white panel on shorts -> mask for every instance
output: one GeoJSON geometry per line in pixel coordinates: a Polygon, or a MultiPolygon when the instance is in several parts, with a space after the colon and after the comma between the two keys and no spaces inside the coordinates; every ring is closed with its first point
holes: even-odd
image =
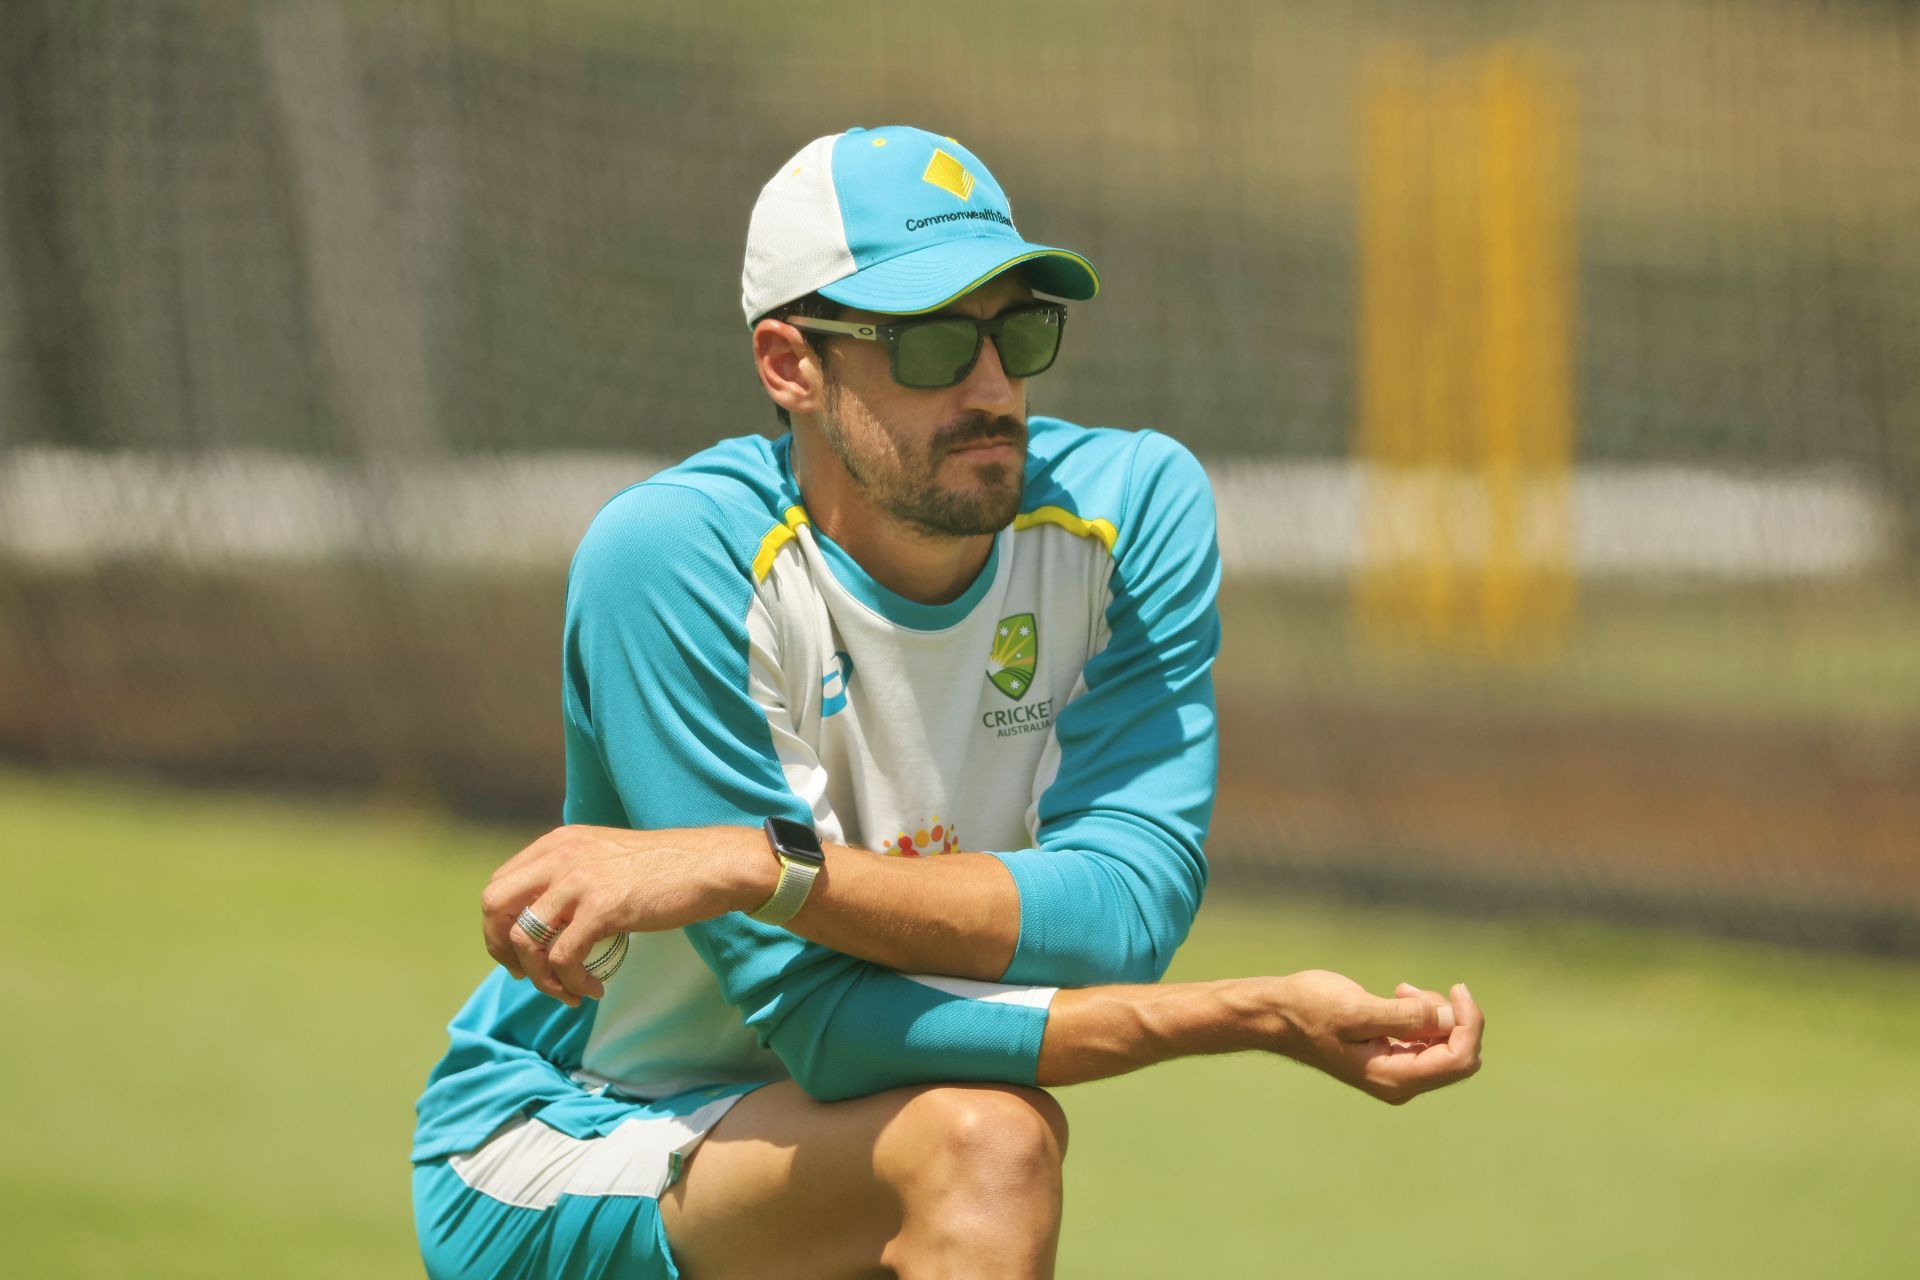
{"type": "Polygon", "coordinates": [[[680,1162],[743,1095],[733,1094],[708,1103],[683,1117],[638,1117],[625,1121],[603,1137],[583,1139],[568,1136],[532,1118],[515,1121],[474,1152],[450,1157],[448,1166],[472,1189],[511,1206],[540,1210],[550,1208],[563,1195],[657,1197],[676,1177],[680,1162]]]}

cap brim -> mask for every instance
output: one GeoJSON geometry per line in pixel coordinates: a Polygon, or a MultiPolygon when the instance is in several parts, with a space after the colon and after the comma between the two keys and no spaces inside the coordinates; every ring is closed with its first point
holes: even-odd
{"type": "Polygon", "coordinates": [[[1091,300],[1101,288],[1098,274],[1088,259],[1067,250],[1006,239],[985,238],[944,241],[873,265],[817,290],[822,296],[846,306],[889,314],[914,314],[939,309],[1010,268],[1019,266],[1035,291],[1075,301],[1091,300]]]}

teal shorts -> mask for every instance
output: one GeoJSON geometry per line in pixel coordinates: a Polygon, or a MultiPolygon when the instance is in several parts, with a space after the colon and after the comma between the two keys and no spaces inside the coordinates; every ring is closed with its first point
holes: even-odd
{"type": "Polygon", "coordinates": [[[474,1151],[417,1163],[412,1176],[416,1229],[428,1276],[437,1280],[678,1280],[656,1200],[678,1177],[684,1160],[735,1102],[759,1084],[717,1086],[645,1103],[592,1098],[594,1109],[615,1109],[603,1132],[576,1137],[543,1123],[537,1113],[505,1125],[474,1151]]]}

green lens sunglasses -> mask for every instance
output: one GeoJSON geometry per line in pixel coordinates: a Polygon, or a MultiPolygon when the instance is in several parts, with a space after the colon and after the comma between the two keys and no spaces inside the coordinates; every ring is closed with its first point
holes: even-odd
{"type": "Polygon", "coordinates": [[[953,387],[971,374],[985,338],[994,339],[1004,372],[1011,378],[1028,378],[1049,369],[1058,354],[1067,308],[1058,303],[1043,303],[984,319],[962,316],[942,316],[878,324],[791,317],[784,321],[799,330],[880,342],[889,352],[892,376],[899,385],[920,390],[953,387]]]}

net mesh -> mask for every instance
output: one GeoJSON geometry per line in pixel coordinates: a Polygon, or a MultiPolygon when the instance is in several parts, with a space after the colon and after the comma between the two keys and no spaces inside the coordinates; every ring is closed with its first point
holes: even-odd
{"type": "Polygon", "coordinates": [[[850,125],[910,122],[960,137],[994,166],[1028,238],[1086,252],[1106,280],[1031,405],[1081,422],[1164,428],[1197,450],[1216,481],[1226,562],[1222,793],[1211,851],[1219,879],[1510,904],[1546,900],[1905,949],[1920,947],[1920,167],[1920,14],[1911,5],[1640,0],[1524,11],[1470,4],[978,3],[950,13],[862,2],[804,16],[774,5],[242,3],[238,0],[12,0],[0,66],[0,753],[21,763],[386,792],[536,820],[558,813],[558,617],[567,555],[594,508],[617,488],[720,437],[775,427],[752,372],[736,298],[746,218],[761,181],[806,139],[850,125]]]}

